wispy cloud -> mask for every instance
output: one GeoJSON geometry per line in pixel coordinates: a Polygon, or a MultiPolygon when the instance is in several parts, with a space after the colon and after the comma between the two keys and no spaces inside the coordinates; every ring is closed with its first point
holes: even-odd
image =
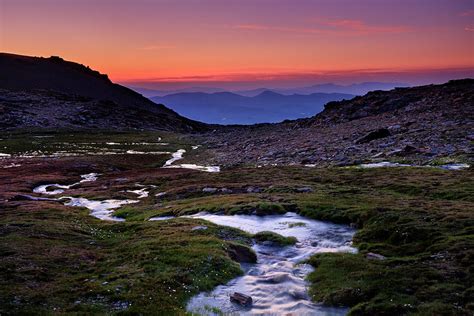
{"type": "Polygon", "coordinates": [[[150,46],[146,46],[137,48],[138,50],[151,51],[157,50],[170,49],[176,48],[176,46],[172,45],[148,45],[150,46]]]}
{"type": "Polygon", "coordinates": [[[309,27],[294,27],[258,24],[240,24],[233,27],[234,29],[258,31],[270,31],[294,33],[307,34],[339,35],[350,36],[357,36],[377,34],[395,34],[409,32],[413,30],[407,26],[394,26],[370,25],[363,21],[359,20],[344,19],[330,20],[324,20],[318,19],[309,27]]]}
{"type": "Polygon", "coordinates": [[[434,73],[472,73],[474,66],[467,66],[463,67],[443,68],[396,69],[368,69],[326,70],[291,71],[275,72],[233,72],[216,74],[196,75],[172,76],[155,77],[139,79],[135,81],[152,82],[240,82],[288,81],[305,80],[309,81],[324,78],[322,79],[340,78],[358,76],[368,79],[373,77],[406,74],[418,75],[434,73]]]}
{"type": "Polygon", "coordinates": [[[343,32],[352,32],[356,34],[368,35],[368,34],[391,33],[403,33],[411,31],[411,28],[406,26],[392,26],[374,25],[370,25],[363,21],[359,20],[343,19],[327,21],[321,21],[320,24],[335,28],[337,30],[343,32]]]}
{"type": "Polygon", "coordinates": [[[460,16],[467,17],[474,17],[474,10],[469,10],[467,11],[462,12],[458,15],[460,16]]]}
{"type": "Polygon", "coordinates": [[[468,26],[463,30],[470,32],[474,32],[474,26],[468,26]]]}

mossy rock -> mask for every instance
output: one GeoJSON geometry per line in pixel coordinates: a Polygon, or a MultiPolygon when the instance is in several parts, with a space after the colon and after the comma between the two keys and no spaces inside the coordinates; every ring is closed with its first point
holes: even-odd
{"type": "Polygon", "coordinates": [[[274,245],[281,246],[287,246],[296,244],[298,240],[294,237],[286,237],[276,233],[269,231],[265,231],[255,234],[254,237],[255,241],[258,243],[270,242],[274,245]]]}
{"type": "Polygon", "coordinates": [[[243,263],[256,263],[257,261],[257,257],[254,251],[249,247],[245,245],[239,243],[233,242],[227,242],[227,249],[226,247],[227,252],[232,260],[243,263]]]}

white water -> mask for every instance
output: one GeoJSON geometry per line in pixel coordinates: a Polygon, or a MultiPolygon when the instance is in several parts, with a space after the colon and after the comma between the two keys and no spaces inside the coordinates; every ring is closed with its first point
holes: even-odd
{"type": "Polygon", "coordinates": [[[371,168],[392,167],[422,167],[435,168],[439,168],[447,170],[460,170],[467,169],[471,166],[470,165],[465,163],[453,163],[442,165],[435,166],[433,165],[424,165],[426,166],[414,165],[397,163],[389,162],[383,161],[385,162],[377,162],[375,163],[361,164],[356,167],[363,168],[371,168]]]}
{"type": "Polygon", "coordinates": [[[100,201],[96,201],[83,198],[65,197],[61,197],[60,200],[65,199],[69,200],[63,204],[68,205],[66,206],[84,207],[92,211],[91,212],[90,215],[102,220],[117,221],[125,221],[125,219],[119,218],[111,215],[114,211],[114,210],[124,205],[129,204],[137,203],[140,201],[127,199],[128,200],[116,200],[112,199],[100,201]]]}
{"type": "Polygon", "coordinates": [[[179,168],[196,170],[206,172],[212,172],[210,173],[216,172],[220,172],[220,167],[218,166],[204,166],[193,164],[181,164],[177,165],[167,166],[167,168],[179,168]]]}
{"type": "Polygon", "coordinates": [[[307,285],[305,278],[312,270],[311,266],[298,263],[316,253],[325,252],[350,252],[354,254],[357,250],[350,245],[355,231],[347,226],[333,224],[307,219],[294,213],[266,216],[242,215],[226,216],[201,213],[187,217],[204,219],[220,225],[235,227],[253,234],[262,231],[271,231],[286,236],[294,236],[299,240],[295,246],[279,247],[262,244],[253,245],[258,257],[258,263],[242,265],[246,275],[236,278],[225,285],[219,286],[211,292],[198,294],[190,300],[187,306],[187,311],[207,315],[214,315],[209,307],[215,307],[225,313],[243,315],[282,315],[286,314],[299,315],[345,315],[348,309],[328,307],[313,303],[307,295],[307,285]],[[249,295],[253,298],[253,304],[251,308],[246,308],[230,302],[229,295],[235,292],[239,292],[249,295]]]}
{"type": "Polygon", "coordinates": [[[158,217],[153,217],[149,218],[149,221],[160,221],[167,220],[175,218],[175,216],[162,216],[158,217]]]}
{"type": "Polygon", "coordinates": [[[404,164],[389,162],[375,162],[377,163],[373,163],[361,164],[357,166],[360,168],[372,168],[391,167],[408,167],[413,166],[408,164],[404,164]]]}
{"type": "Polygon", "coordinates": [[[183,158],[183,154],[187,151],[184,149],[180,149],[173,153],[172,154],[172,158],[166,161],[164,165],[164,167],[166,167],[171,166],[174,162],[183,158]]]}
{"type": "MultiPolygon", "coordinates": [[[[92,211],[90,215],[102,220],[119,221],[124,221],[124,219],[112,216],[114,210],[124,205],[129,204],[138,203],[138,200],[130,200],[132,199],[120,200],[112,199],[100,201],[90,200],[86,198],[80,198],[65,196],[55,199],[51,199],[31,197],[32,199],[41,200],[49,200],[58,201],[65,200],[64,205],[78,207],[84,207],[92,211]]],[[[55,195],[63,193],[66,190],[81,183],[95,181],[97,180],[98,174],[94,173],[88,173],[90,174],[81,175],[82,180],[76,183],[69,185],[51,184],[41,185],[33,189],[34,193],[49,195],[55,195]],[[47,190],[51,187],[55,188],[55,190],[47,190]]],[[[145,189],[130,191],[140,195],[138,198],[142,198],[149,195],[145,189]]]]}
{"type": "Polygon", "coordinates": [[[90,174],[81,175],[82,180],[79,181],[70,185],[52,184],[41,185],[33,189],[33,192],[36,193],[50,195],[55,195],[60,194],[64,192],[64,190],[68,189],[81,183],[95,181],[97,180],[98,173],[88,173],[90,174]],[[48,190],[50,187],[55,188],[54,190],[48,190]]]}
{"type": "MultiPolygon", "coordinates": [[[[183,154],[187,151],[184,149],[179,149],[179,150],[172,154],[172,158],[166,161],[163,167],[164,168],[178,168],[189,169],[207,172],[220,172],[220,167],[218,166],[204,166],[193,164],[182,164],[174,165],[172,164],[178,160],[183,159],[183,154]]],[[[195,149],[194,147],[199,148],[195,146],[193,146],[193,149],[195,149]]]]}
{"type": "Polygon", "coordinates": [[[126,192],[134,193],[135,194],[139,196],[136,198],[140,199],[145,198],[149,196],[149,191],[148,193],[147,188],[141,188],[143,189],[131,190],[127,190],[126,192]]]}
{"type": "Polygon", "coordinates": [[[445,169],[448,170],[461,170],[470,168],[470,166],[469,164],[461,163],[453,163],[451,164],[447,164],[439,166],[439,168],[445,169]]]}

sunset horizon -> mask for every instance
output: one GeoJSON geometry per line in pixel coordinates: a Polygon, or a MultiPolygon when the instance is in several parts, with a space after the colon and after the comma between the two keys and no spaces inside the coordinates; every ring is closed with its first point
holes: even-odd
{"type": "Polygon", "coordinates": [[[214,84],[231,88],[256,87],[265,83],[271,87],[291,87],[321,83],[352,83],[370,81],[398,81],[413,84],[440,83],[449,78],[457,80],[474,74],[473,45],[474,31],[474,10],[471,1],[381,1],[366,0],[355,3],[348,1],[301,1],[296,5],[290,1],[189,1],[185,2],[155,1],[86,1],[77,2],[49,0],[43,1],[41,6],[33,6],[31,1],[23,0],[12,1],[4,0],[0,4],[1,27],[0,40],[2,51],[15,54],[48,57],[54,55],[86,65],[108,75],[112,80],[126,84],[140,83],[144,86],[177,88],[185,86],[214,84]]]}

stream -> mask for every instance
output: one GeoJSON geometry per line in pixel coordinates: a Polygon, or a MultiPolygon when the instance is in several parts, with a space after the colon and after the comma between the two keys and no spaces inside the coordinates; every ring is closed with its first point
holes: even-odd
{"type": "MultiPolygon", "coordinates": [[[[351,241],[356,231],[347,226],[312,220],[291,212],[282,215],[257,216],[253,215],[217,215],[202,213],[183,217],[207,220],[215,224],[237,228],[252,234],[264,231],[271,231],[287,237],[296,237],[298,241],[295,245],[280,247],[267,242],[259,244],[255,243],[252,247],[257,255],[257,264],[240,264],[245,274],[236,278],[224,285],[220,285],[210,292],[203,292],[191,298],[186,307],[188,312],[203,315],[221,315],[221,313],[233,315],[280,315],[284,314],[301,315],[346,315],[348,308],[326,306],[312,302],[308,295],[306,277],[313,269],[310,265],[302,263],[313,254],[328,252],[341,252],[356,253],[357,249],[353,247],[351,241]],[[253,303],[249,308],[231,302],[229,298],[235,291],[252,297],[253,303]]],[[[126,199],[90,200],[86,198],[65,196],[48,198],[44,197],[30,197],[34,200],[49,200],[60,201],[69,206],[86,207],[91,211],[90,215],[102,220],[124,221],[124,219],[113,216],[114,210],[124,205],[138,203],[140,199],[148,197],[150,189],[156,186],[136,184],[139,189],[130,189],[125,191],[137,195],[136,199],[126,199]]],[[[34,188],[33,192],[41,195],[56,196],[84,182],[97,181],[98,173],[81,174],[81,181],[69,185],[59,184],[44,184],[34,188]]],[[[186,168],[209,172],[220,172],[219,166],[201,166],[193,164],[174,164],[184,156],[185,149],[178,149],[161,168],[186,168]]],[[[398,167],[408,165],[386,162],[359,165],[360,168],[398,167]]],[[[465,164],[448,164],[438,167],[449,170],[460,170],[470,167],[465,164]]],[[[150,221],[171,220],[173,216],[151,217],[150,221]]],[[[166,192],[160,192],[155,196],[163,196],[166,192]]],[[[199,228],[206,229],[205,225],[199,228]]]]}
{"type": "MultiPolygon", "coordinates": [[[[215,308],[227,314],[242,314],[246,315],[265,314],[330,315],[343,315],[347,313],[348,308],[329,307],[314,303],[310,299],[307,293],[307,285],[305,278],[313,270],[310,265],[300,263],[315,253],[328,252],[358,252],[350,244],[355,231],[347,226],[334,224],[308,219],[293,213],[288,213],[281,215],[258,216],[254,215],[235,215],[231,216],[200,213],[186,217],[206,220],[219,225],[235,227],[252,234],[264,231],[271,231],[287,237],[292,236],[299,240],[295,245],[283,247],[275,246],[270,243],[254,244],[252,248],[256,252],[258,261],[256,264],[241,264],[244,275],[232,280],[228,283],[217,287],[211,292],[201,293],[193,297],[187,305],[187,310],[192,313],[197,313],[201,315],[218,315],[212,310],[215,308]],[[239,292],[252,296],[253,304],[249,309],[230,302],[229,296],[235,292],[239,292]]],[[[124,219],[113,216],[114,210],[124,205],[138,203],[139,199],[147,197],[149,193],[148,188],[142,185],[136,184],[140,189],[126,191],[137,195],[137,199],[124,199],[92,200],[81,197],[62,196],[57,198],[43,198],[31,197],[37,200],[48,200],[63,201],[66,206],[84,207],[90,210],[90,215],[102,220],[117,221],[124,221],[124,219]]],[[[47,195],[58,195],[70,188],[84,182],[95,181],[99,175],[92,173],[81,176],[82,180],[70,185],[53,184],[41,185],[32,190],[36,193],[47,195]]],[[[174,217],[155,217],[148,220],[168,220],[174,217]]]]}
{"type": "Polygon", "coordinates": [[[242,264],[244,275],[216,288],[211,292],[201,293],[192,298],[187,305],[188,312],[204,315],[218,315],[213,311],[213,307],[225,314],[250,315],[280,315],[284,314],[303,315],[346,315],[348,308],[328,307],[313,302],[308,298],[306,276],[314,269],[309,265],[300,263],[315,253],[330,252],[347,252],[354,253],[358,250],[350,245],[355,231],[347,226],[334,224],[308,219],[293,213],[287,213],[283,215],[258,216],[254,215],[235,215],[231,216],[200,213],[186,217],[204,219],[219,225],[231,226],[253,234],[263,231],[271,231],[287,237],[292,236],[298,239],[297,245],[280,247],[269,244],[256,244],[252,247],[257,254],[258,264],[242,264]],[[230,302],[229,296],[235,292],[239,292],[251,296],[254,304],[248,308],[230,302]]]}
{"type": "MultiPolygon", "coordinates": [[[[345,226],[308,219],[293,213],[281,215],[258,216],[254,215],[217,215],[200,213],[186,217],[206,220],[219,225],[235,227],[252,234],[264,231],[271,231],[287,237],[292,236],[299,240],[295,245],[283,247],[269,243],[255,244],[251,247],[256,252],[258,262],[254,264],[241,264],[244,275],[216,288],[212,292],[201,293],[191,298],[186,307],[188,312],[203,315],[218,315],[218,311],[228,314],[250,315],[263,314],[327,315],[343,315],[347,313],[348,308],[330,307],[312,302],[308,295],[306,277],[313,270],[310,265],[300,263],[315,253],[328,252],[358,252],[350,245],[355,230],[345,226]],[[251,296],[253,300],[252,307],[245,307],[231,302],[229,298],[235,291],[251,296]]],[[[81,197],[64,196],[48,198],[31,198],[60,201],[69,206],[84,207],[90,210],[90,215],[102,220],[117,221],[124,221],[124,219],[113,216],[114,210],[128,204],[138,203],[139,199],[149,197],[149,187],[137,184],[141,188],[125,190],[137,195],[137,199],[124,199],[92,200],[81,197]]],[[[82,174],[80,181],[69,185],[59,184],[43,184],[33,189],[34,193],[51,196],[56,196],[84,182],[97,181],[98,173],[82,174]]],[[[176,161],[182,159],[186,150],[180,149],[166,162],[163,168],[182,168],[186,166],[192,169],[210,172],[218,172],[220,167],[208,167],[189,164],[173,165],[176,161]]],[[[156,217],[149,220],[169,220],[173,217],[156,217]]],[[[162,192],[156,195],[166,194],[162,192]]]]}

